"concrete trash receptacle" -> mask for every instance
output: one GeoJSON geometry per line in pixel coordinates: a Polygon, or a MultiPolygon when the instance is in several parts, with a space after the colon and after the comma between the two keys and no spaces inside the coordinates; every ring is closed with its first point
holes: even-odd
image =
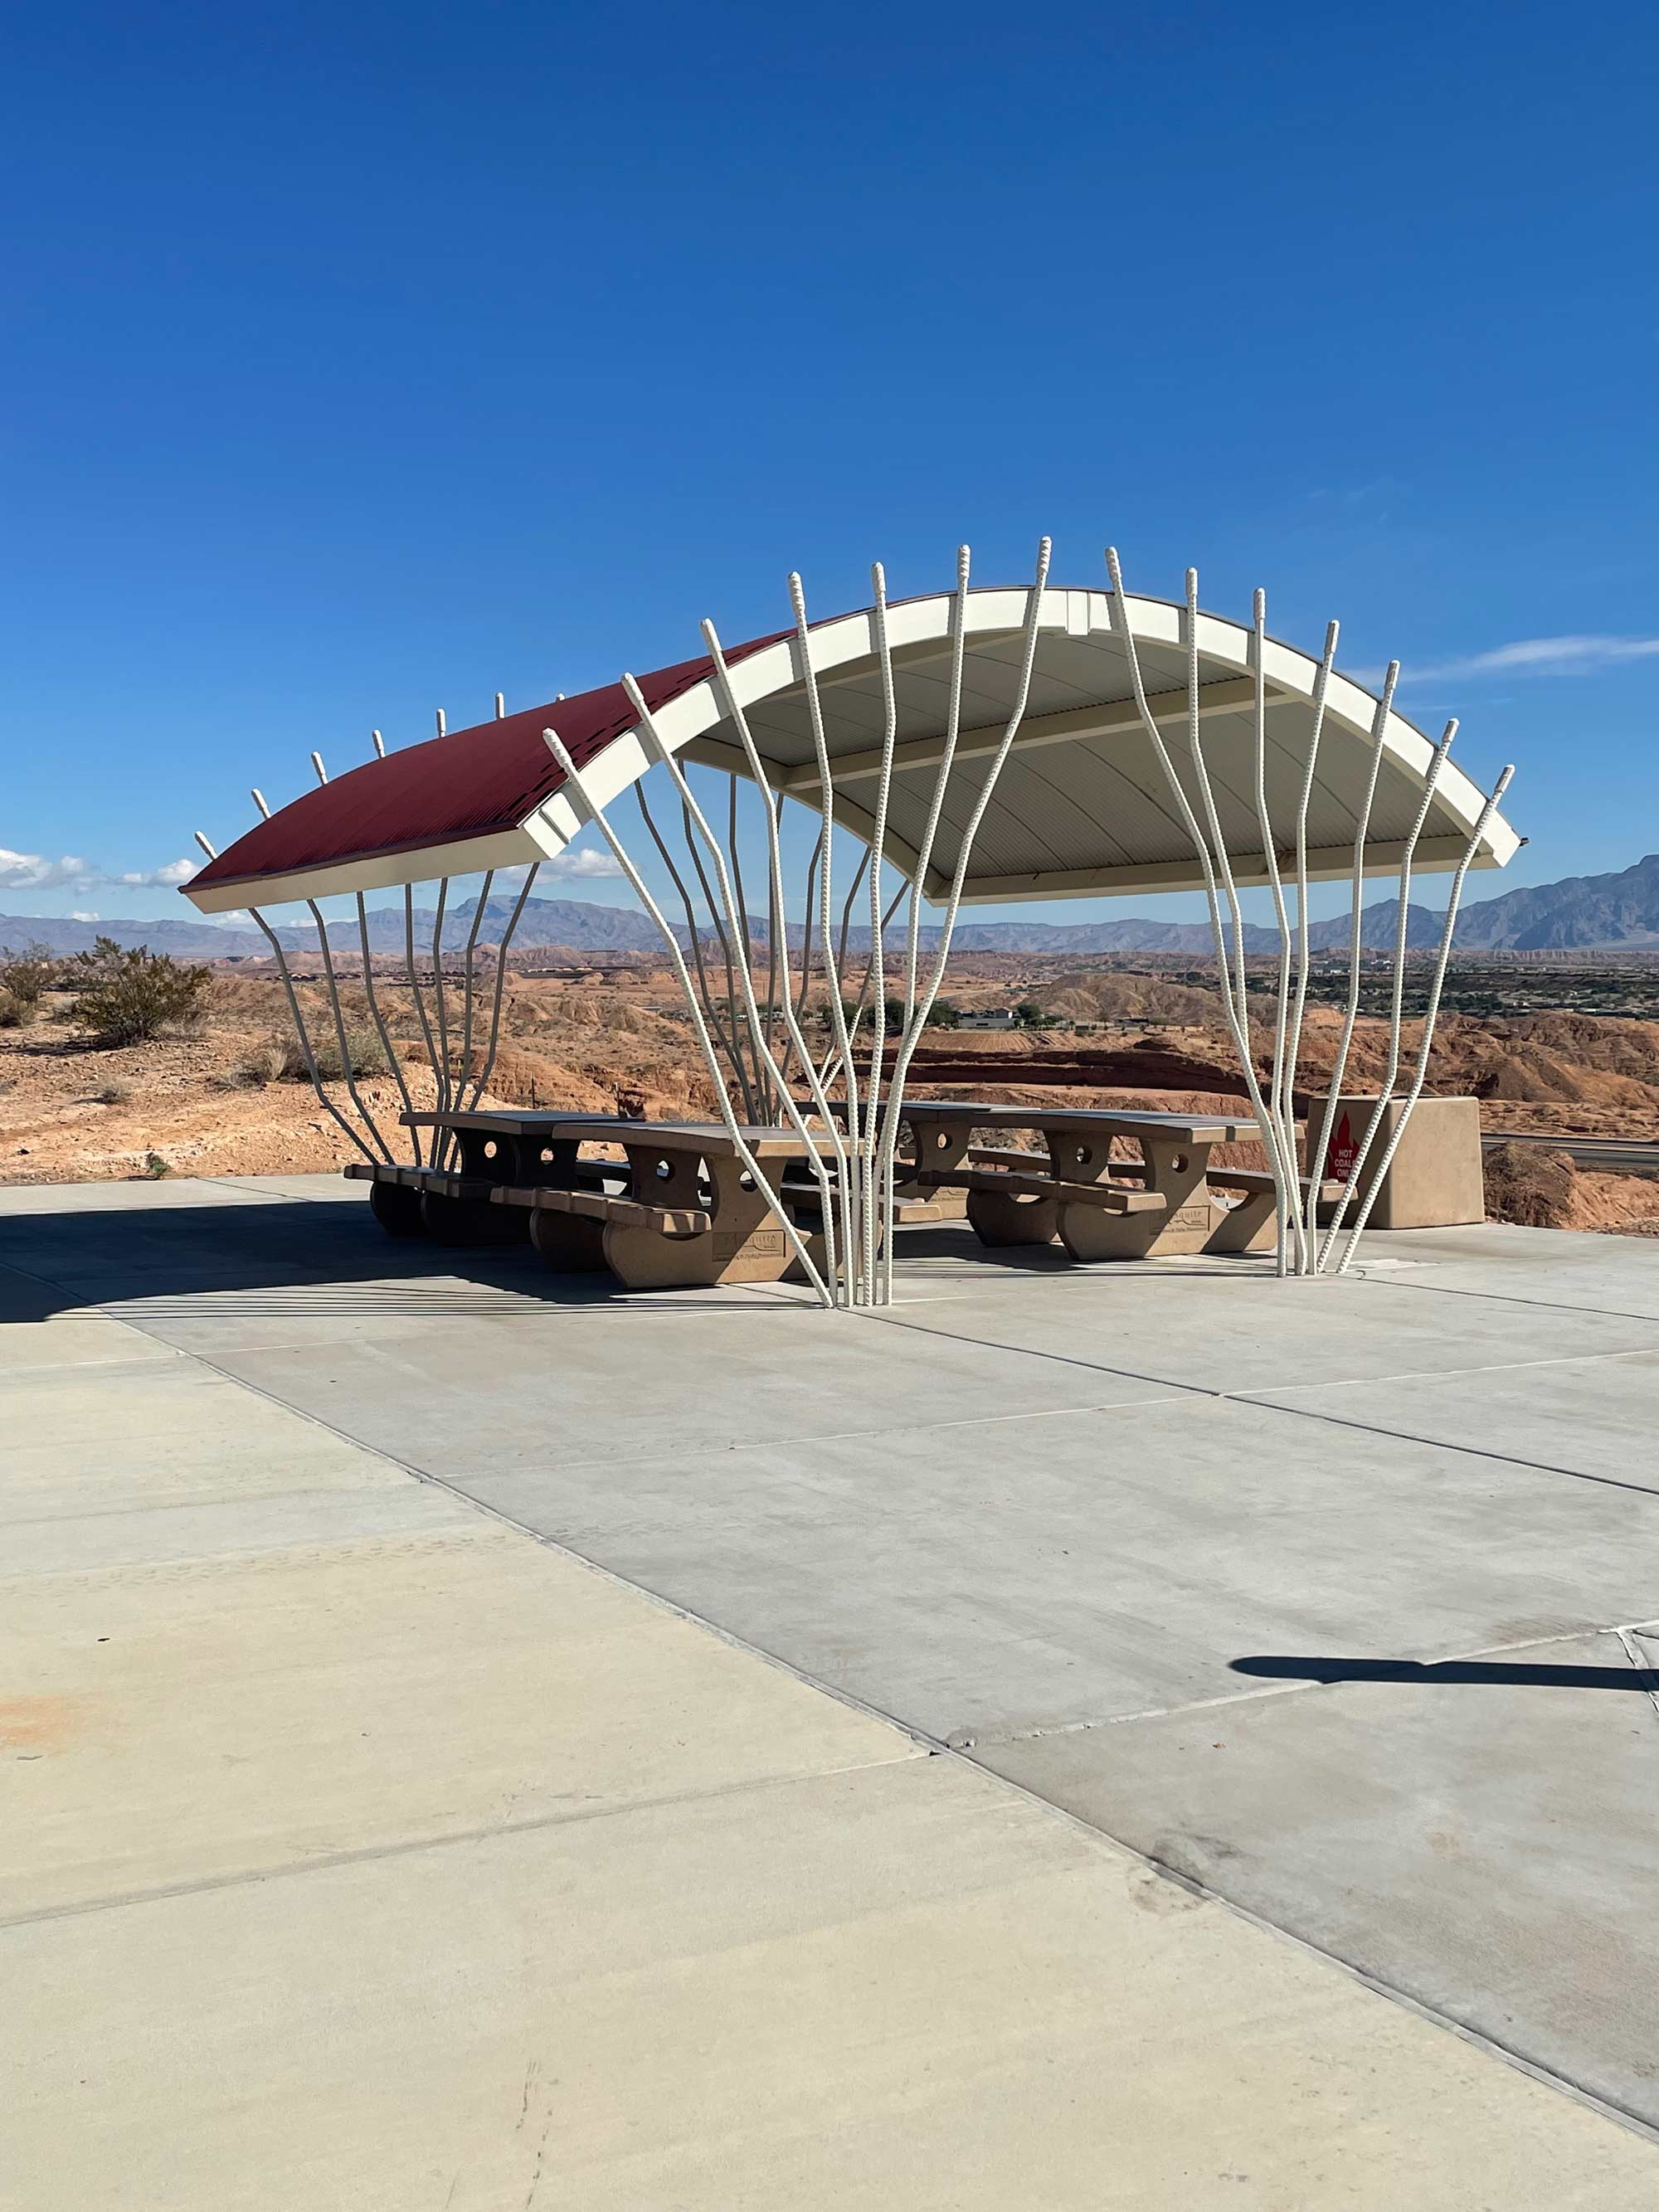
{"type": "MultiPolygon", "coordinates": [[[[1384,1231],[1480,1223],[1485,1218],[1480,1102],[1474,1097],[1425,1096],[1416,1104],[1370,1215],[1367,1226],[1384,1231]]],[[[1346,1183],[1377,1102],[1376,1096],[1344,1095],[1339,1099],[1326,1169],[1326,1177],[1346,1183]]],[[[1404,1100],[1391,1099],[1374,1138],[1349,1219],[1370,1188],[1389,1140],[1403,1111],[1404,1100]]],[[[1314,1141],[1322,1118],[1323,1102],[1316,1101],[1309,1115],[1314,1141]]],[[[1322,1206],[1321,1220],[1328,1220],[1335,1208],[1322,1206]]]]}

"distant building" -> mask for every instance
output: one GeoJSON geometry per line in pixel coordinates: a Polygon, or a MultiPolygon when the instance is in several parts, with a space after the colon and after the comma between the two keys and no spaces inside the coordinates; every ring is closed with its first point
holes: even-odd
{"type": "Polygon", "coordinates": [[[1011,1030],[1017,1025],[1013,1012],[1008,1008],[962,1012],[957,1025],[961,1030],[1011,1030]]]}

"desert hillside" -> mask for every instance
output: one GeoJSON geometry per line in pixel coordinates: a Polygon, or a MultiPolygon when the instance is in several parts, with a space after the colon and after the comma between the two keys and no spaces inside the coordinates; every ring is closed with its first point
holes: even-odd
{"type": "MultiPolygon", "coordinates": [[[[276,1172],[337,1168],[353,1154],[339,1128],[320,1109],[288,1043],[286,1009],[274,976],[216,970],[201,1017],[184,1033],[112,1049],[88,1036],[64,994],[47,994],[33,1020],[0,1030],[0,1182],[276,1172]]],[[[964,1084],[989,1101],[1238,1109],[1237,1086],[1212,990],[1155,975],[1071,969],[1035,980],[989,957],[951,973],[954,1003],[965,1012],[1023,1000],[1039,1006],[1050,1026],[1000,1032],[930,1030],[912,1071],[916,1095],[945,1095],[964,1084]]],[[[613,1111],[620,1087],[643,1092],[649,1115],[712,1115],[714,1103],[671,975],[641,965],[597,980],[510,975],[505,991],[501,1044],[487,1097],[503,1103],[613,1111]]],[[[1659,1139],[1659,1023],[1541,1012],[1516,1019],[1443,1016],[1433,1054],[1431,1089],[1480,1097],[1489,1130],[1659,1139]]],[[[1584,1225],[1616,1225],[1659,1216],[1659,1183],[1579,1174],[1572,1205],[1584,1225]]],[[[404,1083],[417,1108],[433,1103],[426,1045],[406,988],[383,977],[378,988],[404,1083]]],[[[1330,1006],[1309,1007],[1297,1079],[1316,1091],[1334,1060],[1341,1017],[1330,1006]]],[[[1350,1084],[1361,1090],[1381,1077],[1387,1041],[1383,1024],[1364,1018],[1356,1034],[1350,1084]]],[[[400,1085],[385,1067],[357,1079],[363,1102],[389,1132],[404,1104],[400,1085]]],[[[326,1042],[333,1027],[323,991],[301,985],[314,1036],[326,1042]]],[[[344,1005],[353,1034],[374,1043],[360,987],[348,982],[344,1005]]],[[[1254,1035],[1263,1059],[1272,1032],[1273,1000],[1264,998],[1254,1035]]],[[[452,1042],[459,1041],[459,993],[451,990],[452,1042]]]]}

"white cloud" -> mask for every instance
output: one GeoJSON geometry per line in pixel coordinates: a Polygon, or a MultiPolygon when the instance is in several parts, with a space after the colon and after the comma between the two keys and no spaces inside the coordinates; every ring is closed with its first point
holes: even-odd
{"type": "Polygon", "coordinates": [[[141,889],[170,888],[189,879],[196,872],[198,864],[182,858],[152,870],[112,872],[74,855],[55,859],[0,847],[0,890],[10,892],[65,890],[82,890],[104,887],[141,889]]]}
{"type": "Polygon", "coordinates": [[[122,886],[155,888],[173,887],[188,880],[198,872],[201,862],[181,859],[165,864],[153,871],[125,872],[107,879],[122,886]]]}
{"type": "Polygon", "coordinates": [[[54,860],[43,855],[24,853],[0,847],[0,889],[10,891],[90,887],[99,875],[84,860],[69,856],[54,860]]]}
{"type": "Polygon", "coordinates": [[[544,865],[547,872],[569,878],[618,878],[624,873],[615,856],[606,848],[563,852],[544,865]]]}
{"type": "Polygon", "coordinates": [[[1577,675],[1659,656],[1659,639],[1582,635],[1517,641],[1483,653],[1413,668],[1407,663],[1402,672],[1402,682],[1476,678],[1490,675],[1577,675]]]}
{"type": "Polygon", "coordinates": [[[73,910],[68,918],[82,923],[94,923],[100,920],[100,915],[97,912],[92,911],[73,910]]]}

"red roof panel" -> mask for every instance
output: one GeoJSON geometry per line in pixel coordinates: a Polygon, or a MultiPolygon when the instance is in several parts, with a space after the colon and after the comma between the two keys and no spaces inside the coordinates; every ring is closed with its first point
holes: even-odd
{"type": "MultiPolygon", "coordinates": [[[[619,682],[377,757],[306,793],[248,830],[194,878],[190,888],[245,882],[495,835],[515,829],[565,780],[543,741],[543,730],[555,728],[580,769],[637,719],[619,682]]],[[[709,675],[713,663],[701,656],[636,678],[653,713],[709,675]]],[[[776,640],[767,636],[727,649],[727,662],[734,664],[776,640]]]]}

